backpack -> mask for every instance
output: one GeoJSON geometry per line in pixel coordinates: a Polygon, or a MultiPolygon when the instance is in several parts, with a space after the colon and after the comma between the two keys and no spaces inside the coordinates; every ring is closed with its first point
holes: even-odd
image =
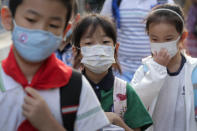
{"type": "Polygon", "coordinates": [[[117,114],[122,118],[123,118],[125,113],[127,109],[127,99],[126,90],[127,82],[123,80],[116,77],[115,78],[114,83],[113,98],[113,102],[114,112],[117,114]]]}
{"type": "Polygon", "coordinates": [[[82,84],[82,74],[75,70],[72,70],[72,75],[69,82],[66,86],[60,88],[60,97],[61,109],[63,124],[67,131],[73,131],[74,129],[74,124],[76,119],[76,115],[79,105],[80,101],[80,97],[82,84]]]}
{"type": "MultiPolygon", "coordinates": [[[[76,119],[76,115],[78,108],[80,100],[81,89],[82,85],[82,75],[78,71],[72,70],[72,75],[70,79],[68,84],[67,85],[60,88],[60,99],[61,113],[63,124],[63,125],[67,130],[68,131],[73,131],[74,129],[74,124],[76,119]]],[[[1,73],[0,74],[0,90],[1,92],[5,92],[6,91],[4,87],[3,88],[1,73]]],[[[0,64],[0,73],[2,69],[1,65],[0,64]]]]}

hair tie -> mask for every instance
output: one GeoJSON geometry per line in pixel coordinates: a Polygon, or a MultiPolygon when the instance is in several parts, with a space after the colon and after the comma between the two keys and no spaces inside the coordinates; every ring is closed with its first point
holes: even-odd
{"type": "Polygon", "coordinates": [[[159,11],[168,11],[178,16],[182,22],[184,27],[184,23],[185,23],[183,19],[177,12],[170,9],[162,8],[154,10],[151,12],[152,14],[155,13],[159,11]]]}

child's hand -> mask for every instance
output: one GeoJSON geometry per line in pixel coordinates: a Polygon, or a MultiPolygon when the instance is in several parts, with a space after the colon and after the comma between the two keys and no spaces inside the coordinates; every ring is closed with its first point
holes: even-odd
{"type": "Polygon", "coordinates": [[[161,65],[165,66],[165,68],[168,64],[170,60],[170,55],[169,55],[167,50],[162,48],[159,52],[160,53],[154,52],[153,57],[154,61],[161,65]]]}
{"type": "Polygon", "coordinates": [[[119,117],[118,115],[112,112],[105,112],[106,115],[111,124],[117,125],[116,124],[116,119],[120,118],[119,117]]]}
{"type": "Polygon", "coordinates": [[[50,131],[48,130],[56,130],[65,131],[65,129],[57,123],[57,122],[50,111],[46,102],[45,101],[39,94],[35,89],[27,87],[25,90],[28,95],[24,97],[24,103],[22,107],[23,109],[23,114],[29,121],[33,126],[41,131],[41,130],[45,131],[44,130],[50,131]]]}
{"type": "Polygon", "coordinates": [[[106,115],[111,124],[112,124],[116,125],[125,129],[125,131],[139,131],[141,130],[137,129],[134,130],[127,126],[127,125],[119,115],[115,113],[111,112],[105,112],[106,115]]]}

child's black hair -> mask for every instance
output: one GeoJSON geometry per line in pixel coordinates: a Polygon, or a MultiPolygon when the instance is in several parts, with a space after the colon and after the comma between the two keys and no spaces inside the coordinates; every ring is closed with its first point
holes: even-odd
{"type": "Polygon", "coordinates": [[[182,10],[180,6],[176,5],[166,4],[162,4],[164,5],[159,5],[154,8],[153,9],[148,16],[146,20],[146,31],[149,32],[149,27],[151,23],[159,23],[164,22],[169,23],[175,26],[178,33],[182,34],[182,33],[184,29],[184,15],[182,10]],[[158,9],[168,9],[173,11],[177,13],[182,17],[180,18],[179,17],[179,16],[172,12],[164,10],[160,10],[156,11],[158,9]],[[181,19],[182,18],[182,21],[181,19]]]}
{"type": "MultiPolygon", "coordinates": [[[[65,27],[67,26],[68,21],[69,21],[72,14],[73,0],[58,0],[63,3],[61,4],[64,4],[67,10],[66,22],[65,27]]],[[[13,18],[15,16],[16,10],[19,5],[22,4],[23,0],[9,0],[9,8],[11,11],[13,18]]]]}
{"type": "Polygon", "coordinates": [[[92,30],[88,33],[93,34],[95,32],[96,28],[96,27],[100,26],[106,34],[108,37],[112,38],[112,39],[115,45],[117,43],[117,39],[116,30],[115,24],[106,17],[100,15],[93,13],[95,14],[90,14],[81,19],[76,25],[73,31],[73,35],[72,42],[76,48],[77,47],[80,48],[80,41],[82,37],[87,31],[90,27],[91,29],[92,30]]]}
{"type": "MultiPolygon", "coordinates": [[[[100,14],[95,14],[90,14],[81,19],[76,25],[73,31],[72,38],[72,43],[75,47],[79,49],[80,47],[80,43],[81,39],[85,33],[90,33],[88,34],[93,35],[97,28],[97,27],[101,27],[105,33],[105,34],[113,40],[114,45],[114,47],[117,42],[117,33],[115,23],[113,22],[108,18],[104,16],[99,15],[100,14]],[[90,30],[91,31],[87,32],[89,28],[90,30]]],[[[79,64],[81,59],[79,59],[80,54],[80,50],[77,50],[77,53],[74,59],[74,62],[73,67],[76,68],[77,68],[79,64]]],[[[115,50],[115,52],[116,65],[112,66],[121,73],[121,71],[117,58],[117,52],[115,50]]]]}

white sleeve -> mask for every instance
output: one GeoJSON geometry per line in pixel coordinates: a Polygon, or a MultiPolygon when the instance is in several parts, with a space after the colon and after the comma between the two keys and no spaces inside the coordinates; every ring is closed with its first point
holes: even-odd
{"type": "Polygon", "coordinates": [[[154,99],[155,98],[157,97],[162,86],[164,82],[167,75],[167,72],[166,67],[162,66],[155,62],[154,61],[153,59],[150,59],[144,63],[147,67],[148,69],[146,73],[144,70],[144,65],[140,66],[136,72],[135,73],[133,78],[131,82],[132,87],[133,87],[141,99],[144,104],[147,108],[150,106],[154,99]]]}
{"type": "Polygon", "coordinates": [[[104,127],[105,126],[109,125],[109,122],[102,108],[101,107],[99,102],[92,88],[89,83],[83,75],[82,77],[82,89],[80,97],[80,103],[79,108],[77,114],[77,119],[75,125],[75,131],[95,131],[104,127]]]}
{"type": "Polygon", "coordinates": [[[102,15],[104,15],[112,18],[113,14],[112,16],[112,0],[105,0],[104,5],[103,3],[103,7],[100,13],[102,15]]]}
{"type": "Polygon", "coordinates": [[[170,4],[174,4],[175,3],[174,0],[168,0],[169,5],[170,4]]]}

